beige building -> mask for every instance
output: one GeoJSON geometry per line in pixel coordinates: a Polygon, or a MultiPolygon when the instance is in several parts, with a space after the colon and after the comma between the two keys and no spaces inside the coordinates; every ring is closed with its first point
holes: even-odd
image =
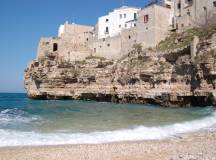
{"type": "Polygon", "coordinates": [[[99,24],[94,27],[82,25],[74,24],[75,23],[70,24],[67,22],[59,27],[58,37],[50,38],[42,38],[39,45],[38,50],[38,57],[41,58],[48,55],[52,56],[52,54],[57,55],[59,59],[63,59],[69,61],[79,61],[84,59],[89,56],[96,56],[103,57],[109,59],[119,59],[124,55],[131,51],[134,44],[142,44],[143,48],[155,47],[157,44],[167,36],[170,25],[170,19],[171,11],[170,6],[166,5],[160,5],[157,3],[149,5],[138,12],[136,19],[133,19],[135,25],[131,28],[126,28],[122,29],[118,35],[101,39],[98,36],[99,24]]]}
{"type": "Polygon", "coordinates": [[[170,26],[171,25],[170,18],[171,11],[170,7],[168,7],[156,4],[152,4],[142,9],[138,14],[135,27],[128,29],[123,29],[120,33],[119,35],[112,37],[101,39],[99,39],[95,38],[93,42],[92,49],[92,55],[104,57],[110,59],[117,59],[128,53],[132,48],[134,44],[142,44],[143,48],[155,47],[156,45],[168,35],[170,26]]]}
{"type": "Polygon", "coordinates": [[[170,26],[171,25],[170,20],[171,9],[155,4],[147,7],[140,11],[137,23],[137,43],[142,43],[144,48],[153,47],[155,47],[162,39],[163,41],[168,34],[170,32],[168,31],[170,26]]]}
{"type": "Polygon", "coordinates": [[[209,16],[211,16],[212,12],[215,12],[216,8],[216,0],[174,0],[173,3],[173,10],[174,14],[173,21],[173,28],[179,31],[185,30],[196,26],[198,25],[202,25],[206,23],[208,23],[209,16]]]}
{"type": "Polygon", "coordinates": [[[41,38],[38,49],[38,58],[43,58],[45,55],[53,53],[57,55],[60,59],[64,59],[70,61],[76,61],[81,60],[88,56],[90,56],[91,52],[90,46],[93,41],[93,33],[94,27],[75,24],[74,23],[70,24],[67,21],[65,24],[60,26],[59,33],[59,37],[49,38],[41,38]]]}

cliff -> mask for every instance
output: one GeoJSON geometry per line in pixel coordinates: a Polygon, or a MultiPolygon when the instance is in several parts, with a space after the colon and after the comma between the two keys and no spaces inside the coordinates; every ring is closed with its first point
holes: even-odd
{"type": "Polygon", "coordinates": [[[36,59],[29,65],[25,72],[25,86],[29,97],[35,99],[65,99],[88,100],[105,101],[121,103],[149,103],[172,107],[199,106],[216,105],[216,36],[215,29],[203,34],[203,31],[192,30],[181,34],[173,34],[164,41],[159,44],[157,48],[145,50],[142,50],[141,45],[136,45],[130,53],[118,60],[114,61],[105,59],[101,57],[88,57],[82,61],[64,61],[60,59],[56,53],[49,53],[42,59],[36,59]],[[199,41],[193,40],[195,35],[199,37],[199,41]]]}

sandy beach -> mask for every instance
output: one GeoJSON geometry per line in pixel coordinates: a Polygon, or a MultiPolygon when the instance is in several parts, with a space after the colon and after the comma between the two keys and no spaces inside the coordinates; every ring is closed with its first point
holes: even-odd
{"type": "Polygon", "coordinates": [[[216,132],[212,130],[207,131],[201,132],[181,135],[167,139],[161,140],[144,141],[136,142],[126,142],[106,144],[86,145],[66,145],[52,146],[12,147],[0,148],[0,160],[216,160],[216,132]]]}

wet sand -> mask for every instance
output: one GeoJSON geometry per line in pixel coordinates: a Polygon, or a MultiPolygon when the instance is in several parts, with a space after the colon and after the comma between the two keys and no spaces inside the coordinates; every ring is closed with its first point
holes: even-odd
{"type": "Polygon", "coordinates": [[[209,131],[204,131],[185,135],[181,135],[167,139],[161,140],[144,141],[136,142],[126,142],[105,144],[87,145],[70,145],[48,146],[9,147],[0,148],[0,160],[216,160],[216,131],[208,130],[209,131]]]}

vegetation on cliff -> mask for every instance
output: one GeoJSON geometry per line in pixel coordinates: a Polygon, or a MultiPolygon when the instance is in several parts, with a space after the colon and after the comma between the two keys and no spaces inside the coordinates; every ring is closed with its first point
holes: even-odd
{"type": "Polygon", "coordinates": [[[52,57],[48,56],[41,60],[34,61],[28,68],[25,73],[25,84],[29,97],[38,99],[78,99],[104,101],[109,101],[121,103],[150,103],[159,104],[164,106],[177,107],[181,106],[184,107],[193,105],[197,106],[216,105],[216,93],[215,89],[216,85],[216,27],[212,26],[207,28],[199,28],[191,29],[182,33],[173,33],[158,45],[156,49],[151,49],[143,50],[141,45],[137,44],[133,46],[133,50],[118,60],[108,60],[102,57],[97,57],[91,56],[82,61],[65,61],[52,54],[52,57]],[[193,60],[190,46],[194,36],[198,36],[200,40],[196,47],[196,54],[193,60]]]}

